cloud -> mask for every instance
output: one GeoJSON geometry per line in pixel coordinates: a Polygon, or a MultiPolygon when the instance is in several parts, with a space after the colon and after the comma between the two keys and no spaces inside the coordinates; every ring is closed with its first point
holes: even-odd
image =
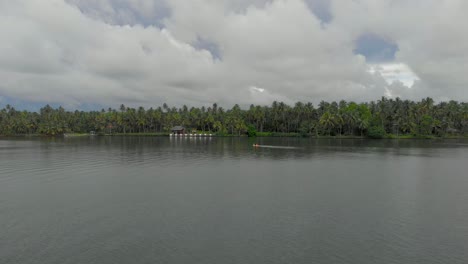
{"type": "Polygon", "coordinates": [[[261,93],[265,92],[265,89],[264,88],[260,88],[255,86],[251,86],[248,88],[252,91],[251,92],[257,93],[261,93]]]}
{"type": "Polygon", "coordinates": [[[68,3],[77,7],[85,14],[93,19],[100,20],[113,25],[134,25],[139,24],[145,26],[155,26],[162,27],[162,22],[166,17],[170,16],[170,10],[165,0],[95,0],[91,1],[87,0],[64,0],[68,3]]]}
{"type": "Polygon", "coordinates": [[[412,87],[415,82],[419,80],[419,78],[406,64],[400,63],[390,63],[388,64],[373,64],[369,65],[369,72],[373,74],[380,74],[384,78],[388,85],[390,85],[395,82],[400,82],[404,85],[408,87],[412,87]]]}
{"type": "Polygon", "coordinates": [[[467,4],[463,1],[387,1],[361,0],[357,1],[335,0],[330,2],[321,0],[245,0],[239,1],[215,0],[102,0],[94,1],[72,0],[24,0],[12,1],[0,0],[0,34],[5,38],[0,44],[0,97],[18,99],[33,102],[56,103],[78,107],[89,104],[115,107],[121,104],[152,106],[165,102],[172,104],[206,105],[216,102],[228,106],[235,104],[246,105],[253,103],[268,104],[275,100],[288,102],[303,101],[338,100],[342,99],[361,101],[377,99],[384,95],[399,96],[412,99],[429,96],[439,99],[451,99],[466,100],[468,53],[463,47],[468,46],[468,23],[462,23],[467,4]],[[392,60],[381,64],[370,64],[365,52],[355,54],[358,39],[365,34],[377,35],[392,44],[392,60]]]}
{"type": "Polygon", "coordinates": [[[463,11],[468,9],[468,2],[461,0],[445,0],[385,1],[363,0],[354,1],[334,0],[331,11],[335,14],[334,26],[341,28],[347,28],[351,37],[355,37],[364,32],[372,32],[390,40],[398,46],[398,50],[395,55],[395,63],[405,63],[420,80],[410,94],[402,94],[406,97],[417,98],[431,96],[437,100],[446,99],[468,100],[466,89],[468,82],[468,76],[462,73],[467,71],[468,59],[468,52],[464,47],[468,46],[468,23],[463,23],[465,15],[463,11]]]}

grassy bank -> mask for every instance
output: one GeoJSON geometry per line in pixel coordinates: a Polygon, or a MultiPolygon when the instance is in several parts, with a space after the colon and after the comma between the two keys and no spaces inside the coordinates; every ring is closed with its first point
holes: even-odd
{"type": "MultiPolygon", "coordinates": [[[[367,136],[345,135],[321,135],[311,134],[289,133],[263,132],[257,132],[255,137],[301,137],[323,139],[363,139],[370,138],[367,136]]],[[[468,135],[447,135],[443,136],[425,135],[403,134],[395,135],[397,134],[384,134],[381,139],[459,139],[468,138],[468,135]]]]}
{"type": "MultiPolygon", "coordinates": [[[[327,135],[304,134],[296,133],[290,133],[268,132],[257,132],[255,137],[296,137],[323,139],[366,139],[370,137],[364,136],[342,135],[341,136],[327,135]]],[[[447,135],[443,136],[423,135],[404,134],[402,135],[390,134],[386,134],[380,139],[468,139],[468,135],[447,135]]],[[[65,133],[67,134],[51,136],[53,135],[33,134],[2,135],[0,135],[0,138],[23,137],[86,137],[92,135],[88,133],[65,133]]],[[[166,132],[157,132],[155,133],[120,133],[104,134],[100,133],[92,136],[128,136],[151,137],[169,137],[170,133],[166,132]]],[[[219,134],[213,133],[213,136],[220,137],[247,137],[246,134],[237,135],[239,134],[219,134]]]]}
{"type": "Polygon", "coordinates": [[[81,137],[90,136],[90,134],[86,133],[67,133],[62,136],[69,137],[81,137]]]}
{"type": "Polygon", "coordinates": [[[459,139],[468,138],[468,135],[447,135],[443,136],[425,135],[417,135],[409,134],[399,135],[391,134],[387,134],[382,138],[387,139],[459,139]]]}
{"type": "Polygon", "coordinates": [[[170,133],[166,132],[152,132],[150,133],[118,133],[106,134],[102,134],[102,136],[136,136],[153,137],[168,137],[170,133]]]}
{"type": "MultiPolygon", "coordinates": [[[[325,135],[306,134],[292,133],[277,133],[263,132],[261,133],[257,133],[256,137],[302,137],[306,138],[329,139],[369,139],[369,137],[367,136],[343,135],[339,136],[329,135],[331,136],[325,135]]],[[[421,135],[416,135],[408,134],[400,135],[390,134],[386,134],[379,139],[468,139],[468,135],[449,135],[443,136],[421,135]]]]}

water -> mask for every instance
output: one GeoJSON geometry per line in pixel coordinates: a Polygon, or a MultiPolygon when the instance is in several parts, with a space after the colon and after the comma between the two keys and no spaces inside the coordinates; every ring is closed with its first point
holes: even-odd
{"type": "Polygon", "coordinates": [[[0,139],[0,264],[57,263],[113,263],[308,263],[425,263],[468,263],[468,140],[429,141],[425,140],[376,141],[356,140],[270,139],[266,138],[254,140],[243,138],[179,139],[132,137],[89,137],[57,139],[0,139]],[[253,148],[254,143],[288,148],[253,148]]]}

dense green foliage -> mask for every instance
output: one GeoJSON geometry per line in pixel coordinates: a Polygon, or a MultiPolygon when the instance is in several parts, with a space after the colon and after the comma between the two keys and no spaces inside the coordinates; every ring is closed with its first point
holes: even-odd
{"type": "Polygon", "coordinates": [[[255,137],[257,136],[257,132],[256,128],[252,125],[249,125],[247,129],[247,135],[250,137],[255,137]]]}
{"type": "Polygon", "coordinates": [[[381,126],[373,126],[368,129],[368,137],[371,138],[376,139],[380,139],[384,138],[384,137],[386,133],[385,129],[381,126]]]}
{"type": "Polygon", "coordinates": [[[34,134],[57,135],[68,133],[88,133],[92,131],[105,134],[122,133],[155,133],[168,132],[174,125],[184,125],[189,131],[196,130],[216,133],[220,135],[283,135],[340,136],[362,136],[366,135],[381,138],[384,134],[426,136],[444,136],[448,134],[462,135],[468,133],[468,103],[452,101],[435,104],[431,98],[424,99],[419,102],[405,100],[381,98],[381,100],[358,104],[353,102],[322,102],[315,108],[312,103],[297,102],[293,107],[276,101],[270,106],[251,105],[249,109],[243,110],[237,105],[230,109],[224,109],[214,104],[209,108],[168,107],[165,103],[162,107],[146,109],[142,108],[130,108],[123,105],[118,109],[85,112],[81,111],[67,111],[61,107],[55,109],[47,105],[38,112],[18,111],[8,105],[0,110],[0,135],[34,134]]]}

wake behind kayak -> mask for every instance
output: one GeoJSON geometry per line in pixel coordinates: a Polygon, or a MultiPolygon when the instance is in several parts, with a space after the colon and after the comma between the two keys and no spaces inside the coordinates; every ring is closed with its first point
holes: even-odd
{"type": "Polygon", "coordinates": [[[298,147],[282,146],[265,145],[253,144],[253,147],[258,148],[263,148],[280,149],[299,149],[298,147]]]}

